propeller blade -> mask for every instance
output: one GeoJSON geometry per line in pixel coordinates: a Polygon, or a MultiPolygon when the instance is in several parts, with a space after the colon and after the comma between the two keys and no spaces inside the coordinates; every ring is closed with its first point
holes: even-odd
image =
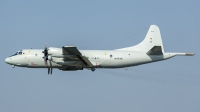
{"type": "Polygon", "coordinates": [[[49,63],[50,69],[51,71],[50,72],[52,76],[53,67],[52,69],[52,63],[49,59],[49,63]]]}
{"type": "Polygon", "coordinates": [[[48,66],[48,61],[46,60],[45,60],[47,68],[48,66]]]}
{"type": "Polygon", "coordinates": [[[51,76],[52,74],[53,68],[51,66],[51,76]]]}
{"type": "Polygon", "coordinates": [[[50,72],[50,68],[48,68],[48,75],[50,72]]]}
{"type": "Polygon", "coordinates": [[[44,53],[44,58],[43,56],[46,67],[47,65],[48,71],[48,75],[50,73],[51,75],[53,70],[51,61],[48,59],[49,54],[48,53],[47,43],[46,42],[44,49],[45,50],[41,52],[44,53]],[[49,62],[49,67],[48,64],[48,60],[49,62]]]}

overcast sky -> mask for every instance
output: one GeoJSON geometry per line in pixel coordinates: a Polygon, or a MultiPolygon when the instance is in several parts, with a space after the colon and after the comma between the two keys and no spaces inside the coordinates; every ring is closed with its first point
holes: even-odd
{"type": "Polygon", "coordinates": [[[200,38],[199,34],[200,30],[200,13],[199,0],[186,1],[180,0],[169,0],[165,1],[155,0],[84,0],[80,1],[76,0],[34,0],[30,1],[26,0],[0,0],[0,49],[1,53],[0,58],[0,111],[3,112],[95,112],[189,112],[200,112],[200,60],[199,56],[200,52],[200,38]],[[94,50],[123,48],[137,44],[143,40],[151,24],[156,24],[160,28],[164,46],[166,52],[194,52],[196,55],[192,57],[179,56],[165,61],[132,67],[127,70],[123,69],[97,69],[94,73],[88,70],[68,72],[64,72],[54,69],[52,76],[47,74],[47,69],[13,68],[4,62],[5,58],[13,54],[18,50],[30,48],[44,48],[44,44],[47,43],[49,47],[61,47],[67,45],[72,45],[85,50],[90,49],[94,50]]]}

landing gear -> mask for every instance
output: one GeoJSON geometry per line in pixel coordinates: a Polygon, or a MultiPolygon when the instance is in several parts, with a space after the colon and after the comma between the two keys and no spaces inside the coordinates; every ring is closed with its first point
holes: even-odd
{"type": "Polygon", "coordinates": [[[48,68],[48,74],[51,74],[52,75],[53,68],[48,68]]]}
{"type": "Polygon", "coordinates": [[[94,72],[96,69],[93,67],[90,69],[94,72]]]}

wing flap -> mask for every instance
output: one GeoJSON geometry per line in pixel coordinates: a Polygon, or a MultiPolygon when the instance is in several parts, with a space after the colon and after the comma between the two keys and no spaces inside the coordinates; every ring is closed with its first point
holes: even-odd
{"type": "Polygon", "coordinates": [[[78,58],[83,62],[85,66],[89,67],[93,67],[93,64],[84,56],[79,56],[78,54],[78,58]]]}

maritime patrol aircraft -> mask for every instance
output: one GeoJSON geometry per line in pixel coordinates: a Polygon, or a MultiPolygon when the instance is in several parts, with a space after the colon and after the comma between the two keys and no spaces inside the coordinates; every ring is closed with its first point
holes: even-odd
{"type": "Polygon", "coordinates": [[[61,48],[50,47],[46,47],[43,49],[24,49],[19,51],[15,54],[6,58],[5,61],[8,64],[13,65],[13,67],[18,66],[18,67],[37,68],[47,68],[48,70],[48,74],[52,74],[52,72],[53,68],[57,68],[63,71],[73,71],[87,69],[94,71],[95,71],[96,68],[119,68],[135,66],[148,63],[165,60],[171,58],[175,56],[192,56],[195,54],[193,53],[179,53],[165,52],[164,49],[162,40],[159,28],[155,25],[151,25],[146,35],[146,36],[142,42],[134,46],[123,48],[112,50],[78,50],[77,47],[73,46],[64,46],[61,48]]]}

